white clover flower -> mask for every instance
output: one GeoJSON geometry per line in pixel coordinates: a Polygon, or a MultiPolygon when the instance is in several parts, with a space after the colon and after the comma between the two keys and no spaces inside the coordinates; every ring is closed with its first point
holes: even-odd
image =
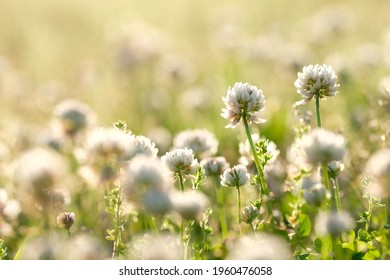
{"type": "Polygon", "coordinates": [[[92,159],[101,158],[105,160],[122,161],[127,160],[130,155],[131,147],[131,141],[133,136],[122,131],[122,130],[114,128],[97,128],[90,131],[87,136],[86,143],[86,151],[88,155],[92,157],[92,159]]]}
{"type": "Polygon", "coordinates": [[[169,179],[163,167],[162,163],[158,159],[154,160],[142,155],[138,155],[130,162],[127,168],[122,175],[122,186],[124,194],[127,200],[134,202],[139,202],[140,196],[144,195],[146,191],[165,191],[170,188],[169,179]]]}
{"type": "Polygon", "coordinates": [[[385,198],[388,192],[388,187],[390,183],[390,148],[384,148],[377,151],[373,154],[371,156],[368,160],[365,167],[364,172],[364,176],[369,176],[372,180],[371,184],[368,185],[368,190],[373,197],[378,198],[385,198]]]}
{"type": "Polygon", "coordinates": [[[74,134],[90,125],[94,121],[94,117],[95,117],[93,113],[87,105],[79,101],[71,99],[67,99],[59,103],[55,108],[53,114],[56,119],[59,123],[63,132],[69,135],[74,135],[74,134]]]}
{"type": "Polygon", "coordinates": [[[253,222],[258,216],[260,213],[259,209],[251,204],[247,205],[248,206],[243,207],[241,211],[242,219],[243,222],[249,224],[253,222]]]}
{"type": "Polygon", "coordinates": [[[328,213],[320,212],[316,218],[315,225],[315,229],[318,234],[323,235],[330,234],[328,235],[337,236],[344,232],[346,232],[354,228],[356,224],[355,221],[348,212],[344,212],[338,213],[339,212],[328,213]]]}
{"type": "Polygon", "coordinates": [[[172,206],[173,210],[180,214],[183,219],[190,220],[195,220],[201,216],[207,209],[210,204],[208,197],[200,191],[190,190],[192,191],[180,192],[176,192],[172,194],[172,206]]]}
{"type": "Polygon", "coordinates": [[[288,173],[292,175],[293,176],[296,174],[300,173],[302,171],[306,171],[310,170],[311,166],[307,162],[305,153],[303,148],[301,139],[296,139],[287,150],[287,159],[289,163],[288,168],[288,173]]]}
{"type": "Polygon", "coordinates": [[[199,165],[198,161],[194,157],[193,150],[186,148],[176,149],[166,153],[165,155],[161,157],[162,162],[165,164],[170,171],[176,174],[191,175],[195,173],[199,165]]]}
{"type": "Polygon", "coordinates": [[[294,84],[297,89],[297,92],[302,95],[304,99],[294,104],[299,105],[308,103],[314,96],[319,96],[319,98],[324,99],[327,97],[334,96],[338,93],[339,84],[337,84],[337,76],[334,71],[332,67],[324,64],[322,65],[317,64],[303,67],[303,72],[298,72],[298,77],[294,84]]]}
{"type": "Polygon", "coordinates": [[[256,238],[249,236],[243,236],[236,240],[233,244],[228,247],[228,254],[226,259],[231,260],[286,260],[291,259],[291,252],[289,248],[289,244],[278,236],[266,233],[256,232],[256,238]]]}
{"type": "Polygon", "coordinates": [[[173,142],[175,148],[187,148],[192,149],[193,153],[199,157],[203,157],[215,155],[217,152],[219,143],[215,137],[212,133],[205,129],[196,129],[194,130],[186,130],[179,133],[174,137],[173,142]]]}
{"type": "Polygon", "coordinates": [[[164,233],[157,236],[147,234],[140,236],[135,236],[132,240],[130,246],[132,253],[131,259],[152,260],[176,260],[180,259],[180,254],[179,237],[168,233],[164,233]]]}
{"type": "Polygon", "coordinates": [[[314,179],[305,177],[302,182],[303,197],[307,204],[312,205],[319,207],[325,200],[327,196],[327,192],[325,186],[317,180],[312,180],[314,179]]]}
{"type": "Polygon", "coordinates": [[[28,192],[39,196],[43,195],[46,197],[50,189],[51,189],[63,179],[65,174],[66,174],[67,168],[66,164],[61,156],[52,150],[41,148],[34,148],[24,153],[17,159],[14,172],[15,172],[15,181],[28,192]]]}
{"type": "Polygon", "coordinates": [[[219,157],[210,157],[203,159],[200,163],[200,165],[204,168],[206,177],[207,176],[219,176],[229,167],[229,163],[227,161],[225,157],[221,156],[219,157]]]}
{"type": "Polygon", "coordinates": [[[238,187],[242,186],[246,184],[250,177],[245,166],[239,164],[225,170],[223,174],[222,176],[221,174],[221,185],[227,187],[238,187]]]}
{"type": "Polygon", "coordinates": [[[153,190],[153,189],[145,192],[142,199],[142,203],[146,211],[147,211],[152,214],[164,215],[165,214],[172,209],[171,193],[169,191],[163,190],[164,191],[157,190],[153,190]]]}
{"type": "Polygon", "coordinates": [[[0,190],[0,217],[5,217],[6,220],[14,220],[17,218],[21,211],[21,206],[18,200],[12,199],[9,198],[6,190],[2,188],[0,190]]]}
{"type": "Polygon", "coordinates": [[[242,118],[247,118],[248,122],[257,124],[266,122],[260,116],[260,112],[264,109],[265,105],[265,98],[262,90],[248,83],[236,82],[233,87],[228,89],[226,97],[221,97],[227,107],[222,109],[221,116],[229,121],[229,124],[225,127],[235,128],[239,123],[242,118]]]}
{"type": "Polygon", "coordinates": [[[334,134],[334,133],[321,128],[315,128],[308,133],[302,136],[301,143],[307,162],[313,164],[324,163],[328,163],[332,161],[340,161],[344,156],[346,152],[345,141],[344,137],[340,135],[334,134]]]}
{"type": "Polygon", "coordinates": [[[155,144],[148,138],[144,136],[140,135],[141,136],[137,136],[131,137],[131,142],[130,140],[131,145],[130,150],[130,156],[129,154],[130,159],[134,158],[136,155],[140,155],[141,154],[146,156],[152,159],[154,159],[157,157],[158,151],[155,144]]]}

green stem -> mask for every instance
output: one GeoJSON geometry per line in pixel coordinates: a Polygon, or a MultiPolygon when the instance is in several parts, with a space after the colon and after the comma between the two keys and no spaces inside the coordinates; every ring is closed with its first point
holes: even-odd
{"type": "Polygon", "coordinates": [[[316,115],[317,127],[321,128],[321,119],[320,115],[319,100],[320,102],[319,94],[317,94],[316,97],[316,115]]]}
{"type": "MultiPolygon", "coordinates": [[[[323,176],[323,180],[326,190],[330,192],[329,177],[327,169],[327,165],[326,163],[322,163],[323,176]]],[[[329,210],[331,209],[330,198],[328,198],[327,201],[326,206],[327,210],[329,210]]]]}
{"type": "Polygon", "coordinates": [[[239,229],[239,232],[241,236],[241,198],[240,187],[236,187],[237,191],[237,221],[239,229]]]}
{"type": "Polygon", "coordinates": [[[71,238],[71,233],[70,229],[71,228],[67,229],[67,231],[69,239],[71,238]]]}
{"type": "MultiPolygon", "coordinates": [[[[263,168],[258,157],[255,146],[254,144],[246,115],[243,115],[243,120],[247,137],[249,142],[256,166],[260,180],[261,189],[260,196],[260,201],[264,200],[263,199],[263,195],[264,195],[268,196],[269,192],[264,173],[263,168]]],[[[273,220],[272,209],[270,202],[267,197],[266,201],[266,205],[268,213],[270,220],[273,220]]]]}
{"type": "Polygon", "coordinates": [[[243,118],[245,129],[248,140],[254,159],[255,163],[258,173],[260,180],[262,191],[262,193],[268,195],[268,189],[263,169],[257,154],[256,149],[254,144],[249,126],[248,121],[245,115],[244,114],[243,118]]]}
{"type": "Polygon", "coordinates": [[[223,239],[225,239],[227,235],[228,231],[228,229],[225,216],[226,217],[224,209],[224,198],[223,191],[220,185],[220,183],[218,179],[218,177],[214,176],[216,185],[216,191],[217,203],[219,215],[219,219],[221,230],[221,234],[223,239]]]}
{"type": "Polygon", "coordinates": [[[121,231],[120,227],[121,213],[122,200],[121,199],[121,189],[119,185],[118,187],[118,196],[117,201],[116,210],[114,218],[115,226],[115,238],[113,246],[113,253],[112,258],[115,259],[119,259],[120,255],[119,246],[121,242],[121,231]]]}
{"type": "Polygon", "coordinates": [[[340,196],[339,186],[337,177],[335,177],[333,181],[334,181],[334,186],[335,200],[336,208],[338,213],[340,213],[342,210],[342,208],[340,196]]]}
{"type": "MultiPolygon", "coordinates": [[[[181,218],[180,231],[180,240],[181,256],[184,260],[187,258],[185,242],[184,241],[184,220],[185,219],[181,218]]],[[[183,194],[184,192],[184,186],[183,175],[180,173],[178,173],[179,181],[180,185],[180,189],[183,194]]]]}

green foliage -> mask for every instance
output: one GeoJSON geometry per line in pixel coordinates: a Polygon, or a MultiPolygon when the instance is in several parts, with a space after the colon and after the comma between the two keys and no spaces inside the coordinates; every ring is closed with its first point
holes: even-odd
{"type": "Polygon", "coordinates": [[[4,240],[0,239],[0,260],[5,259],[7,255],[7,249],[4,245],[4,240]]]}

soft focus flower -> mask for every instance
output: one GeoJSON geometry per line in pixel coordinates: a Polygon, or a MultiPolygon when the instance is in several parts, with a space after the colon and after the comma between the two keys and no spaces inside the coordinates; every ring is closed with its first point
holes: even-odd
{"type": "Polygon", "coordinates": [[[259,124],[266,121],[260,117],[260,112],[264,109],[265,105],[265,98],[262,90],[248,83],[236,82],[233,87],[228,89],[226,97],[221,97],[227,107],[222,109],[221,116],[229,121],[229,124],[225,127],[235,128],[239,123],[241,119],[245,117],[251,123],[259,124]]]}
{"type": "Polygon", "coordinates": [[[8,197],[8,194],[6,190],[2,188],[0,188],[0,218],[3,217],[7,220],[14,220],[17,218],[21,211],[21,206],[18,200],[12,199],[8,197]]]}
{"type": "Polygon", "coordinates": [[[166,190],[153,190],[153,189],[145,192],[142,199],[143,207],[144,205],[145,210],[152,214],[164,215],[165,214],[172,209],[171,192],[170,192],[166,190]]]}
{"type": "Polygon", "coordinates": [[[390,148],[384,148],[375,152],[368,160],[365,167],[364,171],[364,175],[369,176],[372,180],[371,184],[368,185],[368,190],[373,197],[378,198],[382,198],[387,196],[390,183],[390,148]]]}
{"type": "Polygon", "coordinates": [[[219,157],[210,157],[203,159],[200,163],[200,165],[204,168],[206,177],[207,176],[219,176],[229,167],[229,163],[227,161],[225,157],[221,156],[219,157]]]}
{"type": "Polygon", "coordinates": [[[339,86],[337,83],[337,76],[334,71],[332,67],[324,64],[322,65],[317,64],[303,67],[303,72],[298,72],[298,77],[294,84],[297,89],[297,92],[302,95],[304,99],[294,104],[299,105],[305,104],[311,100],[315,96],[319,96],[319,98],[324,99],[331,96],[335,96],[338,92],[337,90],[339,86]]]}
{"type": "Polygon", "coordinates": [[[259,209],[258,208],[251,204],[249,204],[242,209],[241,213],[243,222],[249,224],[253,222],[258,216],[260,213],[259,209]]]}
{"type": "Polygon", "coordinates": [[[113,128],[97,128],[90,131],[87,136],[86,143],[86,151],[88,155],[94,159],[101,158],[106,161],[110,160],[117,161],[121,161],[126,160],[130,156],[131,146],[131,135],[126,133],[119,129],[113,128]]]}
{"type": "Polygon", "coordinates": [[[327,194],[327,193],[326,189],[324,185],[318,181],[311,178],[305,177],[302,182],[303,197],[307,204],[312,205],[319,207],[325,201],[327,194]]]}
{"type": "Polygon", "coordinates": [[[199,164],[195,158],[192,150],[187,148],[180,149],[175,149],[171,151],[166,153],[161,159],[171,172],[176,173],[174,174],[190,175],[195,173],[199,164]]]}
{"type": "Polygon", "coordinates": [[[129,246],[132,252],[132,259],[151,260],[180,260],[180,251],[179,240],[178,236],[172,234],[164,233],[157,237],[152,235],[146,234],[142,236],[135,236],[129,246]]]}
{"type": "Polygon", "coordinates": [[[59,183],[63,178],[66,172],[67,168],[63,158],[58,154],[52,150],[40,148],[34,148],[23,153],[16,162],[15,171],[15,181],[30,194],[34,194],[38,198],[45,199],[49,196],[49,191],[59,183]]]}
{"type": "Polygon", "coordinates": [[[131,144],[129,158],[131,159],[138,155],[142,154],[143,155],[151,158],[152,159],[156,158],[158,153],[158,149],[156,147],[155,143],[154,143],[148,138],[144,136],[140,135],[141,136],[134,136],[130,138],[130,142],[131,144]]]}
{"type": "Polygon", "coordinates": [[[291,259],[291,252],[289,248],[289,244],[278,236],[273,235],[266,233],[257,233],[256,238],[247,236],[242,236],[231,245],[226,259],[233,260],[284,260],[291,259]]]}
{"type": "Polygon", "coordinates": [[[56,106],[53,113],[55,118],[59,123],[64,133],[68,135],[73,135],[79,131],[85,128],[92,123],[94,119],[94,115],[90,109],[87,105],[79,101],[71,99],[63,101],[56,106]]]}
{"type": "Polygon", "coordinates": [[[221,174],[221,185],[227,187],[238,187],[242,186],[246,184],[250,177],[245,166],[239,164],[225,170],[223,174],[222,176],[221,174]]]}
{"type": "Polygon", "coordinates": [[[64,212],[57,216],[57,222],[58,226],[67,230],[69,230],[73,224],[75,220],[75,214],[72,212],[64,212]]]}
{"type": "Polygon", "coordinates": [[[211,156],[217,153],[219,143],[215,137],[212,133],[205,129],[197,129],[193,130],[187,130],[180,132],[174,137],[173,142],[175,148],[188,148],[192,150],[194,154],[201,157],[211,156]]]}
{"type": "Polygon", "coordinates": [[[324,163],[328,163],[332,161],[340,161],[344,156],[346,152],[345,144],[345,140],[343,136],[335,134],[334,133],[321,128],[315,128],[308,133],[302,136],[301,143],[305,156],[307,162],[313,164],[324,163]]]}
{"type": "Polygon", "coordinates": [[[337,236],[344,232],[347,232],[355,227],[355,222],[349,213],[345,212],[339,212],[327,213],[321,212],[316,216],[315,228],[316,232],[321,235],[325,235],[328,234],[333,236],[337,236]]]}
{"type": "Polygon", "coordinates": [[[206,210],[210,203],[206,195],[201,192],[192,190],[191,191],[181,192],[175,192],[172,197],[172,202],[173,210],[180,214],[183,219],[190,220],[195,220],[201,216],[206,210]]]}
{"type": "Polygon", "coordinates": [[[142,155],[139,155],[133,159],[123,173],[122,184],[123,191],[127,199],[134,202],[139,200],[140,195],[144,195],[145,191],[163,191],[168,190],[170,186],[168,178],[162,164],[158,159],[154,160],[142,155]]]}

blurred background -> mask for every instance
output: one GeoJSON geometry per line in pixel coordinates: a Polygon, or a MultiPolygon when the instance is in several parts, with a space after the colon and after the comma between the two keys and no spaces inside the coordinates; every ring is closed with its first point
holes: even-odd
{"type": "Polygon", "coordinates": [[[388,15],[390,3],[384,0],[304,1],[294,2],[278,0],[270,2],[249,0],[231,1],[144,1],[122,0],[97,2],[91,0],[47,1],[0,0],[0,95],[2,107],[1,129],[24,127],[24,131],[38,129],[51,115],[54,105],[66,98],[75,98],[88,104],[97,113],[99,124],[108,125],[119,119],[126,120],[132,132],[149,136],[173,134],[184,129],[202,127],[212,130],[220,140],[222,148],[234,145],[236,132],[224,128],[226,121],[219,116],[223,103],[221,98],[236,81],[248,82],[263,89],[267,102],[264,114],[268,121],[260,130],[280,146],[291,141],[294,102],[300,99],[293,85],[298,71],[306,64],[327,63],[334,67],[341,83],[340,97],[328,100],[322,108],[326,127],[344,129],[352,114],[361,115],[360,107],[379,97],[378,82],[389,72],[390,26],[388,15]]]}

